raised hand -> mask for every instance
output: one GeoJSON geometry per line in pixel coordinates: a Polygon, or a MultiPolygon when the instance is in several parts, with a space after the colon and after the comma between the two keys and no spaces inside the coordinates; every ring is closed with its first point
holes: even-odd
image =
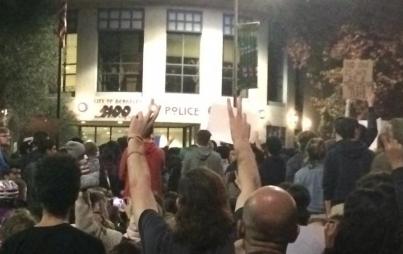
{"type": "Polygon", "coordinates": [[[135,116],[132,119],[129,127],[128,134],[129,138],[135,138],[137,137],[144,138],[144,136],[148,131],[153,126],[156,119],[157,118],[161,108],[161,106],[154,103],[154,100],[151,100],[151,102],[149,106],[148,111],[144,116],[142,112],[140,112],[135,116]]]}
{"type": "Polygon", "coordinates": [[[234,145],[240,143],[244,142],[248,143],[249,142],[250,132],[251,128],[247,121],[247,118],[245,113],[243,113],[242,104],[242,100],[241,98],[237,98],[237,107],[233,107],[229,98],[227,101],[227,105],[231,135],[234,145]],[[236,116],[234,113],[234,109],[236,109],[236,116]]]}
{"type": "Polygon", "coordinates": [[[366,89],[366,98],[368,105],[368,107],[373,107],[375,103],[376,97],[374,90],[374,88],[372,87],[366,89]]]}
{"type": "Polygon", "coordinates": [[[393,169],[403,168],[403,147],[397,140],[389,138],[388,136],[383,136],[382,139],[385,151],[385,154],[389,161],[393,169]]]}

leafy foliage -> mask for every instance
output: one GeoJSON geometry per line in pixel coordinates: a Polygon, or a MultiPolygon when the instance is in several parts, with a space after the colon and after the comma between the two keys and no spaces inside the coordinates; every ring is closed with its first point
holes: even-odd
{"type": "Polygon", "coordinates": [[[0,88],[0,108],[7,108],[10,113],[10,127],[15,133],[19,133],[31,120],[32,117],[39,115],[44,115],[49,118],[56,113],[56,102],[49,97],[49,90],[51,86],[56,86],[57,82],[58,54],[58,40],[54,30],[57,28],[57,1],[51,0],[1,0],[0,5],[0,78],[2,76],[0,88]]]}
{"type": "MultiPolygon", "coordinates": [[[[378,114],[384,118],[403,116],[403,47],[403,1],[399,0],[380,1],[376,0],[284,0],[277,8],[275,18],[284,27],[288,35],[288,43],[287,48],[290,58],[294,62],[294,67],[305,70],[308,83],[314,89],[315,97],[311,100],[325,121],[331,121],[336,117],[343,114],[345,103],[341,96],[342,71],[343,59],[370,59],[375,61],[374,79],[376,83],[377,105],[378,114]]],[[[365,103],[356,101],[354,108],[359,117],[365,115],[365,103]]],[[[321,123],[326,127],[326,123],[321,123]]]]}

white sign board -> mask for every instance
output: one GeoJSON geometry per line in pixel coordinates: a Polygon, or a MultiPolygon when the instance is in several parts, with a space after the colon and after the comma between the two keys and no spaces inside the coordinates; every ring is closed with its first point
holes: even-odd
{"type": "MultiPolygon", "coordinates": [[[[214,140],[232,144],[232,140],[230,130],[228,113],[226,105],[218,104],[214,104],[210,107],[209,114],[209,118],[207,128],[212,134],[212,139],[214,140]]],[[[260,132],[259,116],[251,111],[246,110],[247,118],[248,123],[251,125],[251,141],[255,142],[256,137],[254,137],[253,133],[260,132]]]]}
{"type": "Polygon", "coordinates": [[[344,60],[343,67],[343,98],[348,99],[365,100],[366,94],[367,89],[372,89],[373,83],[373,76],[374,62],[371,60],[344,60]]]}

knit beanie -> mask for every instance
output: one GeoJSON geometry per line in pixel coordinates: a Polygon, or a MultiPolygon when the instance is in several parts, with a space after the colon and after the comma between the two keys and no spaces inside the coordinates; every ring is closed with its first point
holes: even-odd
{"type": "Polygon", "coordinates": [[[85,154],[85,146],[82,144],[78,142],[72,141],[68,141],[65,146],[64,148],[66,149],[68,154],[72,156],[74,158],[78,160],[79,159],[85,154]]]}

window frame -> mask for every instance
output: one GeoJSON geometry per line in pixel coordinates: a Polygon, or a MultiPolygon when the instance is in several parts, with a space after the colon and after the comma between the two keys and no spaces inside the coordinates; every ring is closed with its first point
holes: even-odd
{"type": "Polygon", "coordinates": [[[172,32],[167,32],[167,49],[168,47],[168,37],[170,34],[175,35],[180,35],[182,40],[181,55],[181,63],[168,63],[168,49],[167,51],[166,60],[165,83],[165,92],[168,93],[194,94],[200,94],[200,48],[201,34],[195,33],[172,32]],[[198,37],[199,49],[199,54],[197,64],[185,64],[185,36],[193,36],[198,37]],[[196,86],[196,92],[184,92],[184,81],[185,77],[192,77],[198,79],[196,86]],[[180,91],[167,91],[167,85],[168,84],[167,79],[169,77],[180,77],[181,81],[180,86],[180,91]],[[174,74],[168,73],[168,66],[172,66],[181,67],[181,74],[174,74]],[[185,74],[184,71],[185,67],[197,67],[197,75],[185,74]]]}
{"type": "MultiPolygon", "coordinates": [[[[115,75],[114,73],[102,71],[101,64],[101,48],[99,44],[101,40],[99,40],[98,45],[98,67],[97,88],[97,92],[139,92],[139,93],[143,91],[143,74],[144,52],[144,35],[143,31],[130,31],[109,30],[105,31],[99,31],[99,37],[101,37],[101,34],[109,34],[107,35],[118,37],[118,40],[121,42],[121,36],[125,34],[136,34],[139,38],[139,44],[140,48],[138,52],[141,53],[141,61],[137,62],[124,62],[122,61],[120,45],[121,43],[119,43],[119,62],[110,62],[106,64],[112,65],[114,64],[119,66],[126,65],[138,65],[138,69],[139,69],[138,73],[127,72],[120,72],[120,69],[115,75]],[[103,83],[105,79],[104,76],[108,76],[117,75],[118,81],[123,74],[123,76],[130,75],[136,75],[138,78],[138,82],[134,90],[124,90],[120,89],[116,91],[110,91],[106,89],[102,89],[106,86],[103,83]]],[[[117,85],[120,87],[120,84],[117,85]]],[[[105,65],[105,63],[102,64],[105,65]]]]}
{"type": "Polygon", "coordinates": [[[203,29],[203,13],[202,11],[192,10],[169,9],[167,10],[166,27],[166,31],[170,33],[174,32],[181,33],[197,33],[201,34],[203,29]],[[185,29],[187,24],[191,24],[192,25],[192,29],[190,31],[185,29]],[[186,17],[189,14],[193,15],[192,16],[192,20],[187,22],[186,17]],[[183,23],[184,27],[183,29],[179,29],[178,27],[178,23],[183,23]],[[178,14],[183,14],[184,18],[183,20],[178,19],[178,14]],[[175,29],[170,29],[170,23],[171,25],[173,21],[175,25],[175,29]],[[198,30],[194,28],[196,24],[200,25],[200,29],[198,30]],[[172,19],[170,18],[170,14],[174,14],[176,18],[172,19]],[[201,19],[199,21],[195,21],[195,17],[197,17],[198,15],[201,19]]]}

